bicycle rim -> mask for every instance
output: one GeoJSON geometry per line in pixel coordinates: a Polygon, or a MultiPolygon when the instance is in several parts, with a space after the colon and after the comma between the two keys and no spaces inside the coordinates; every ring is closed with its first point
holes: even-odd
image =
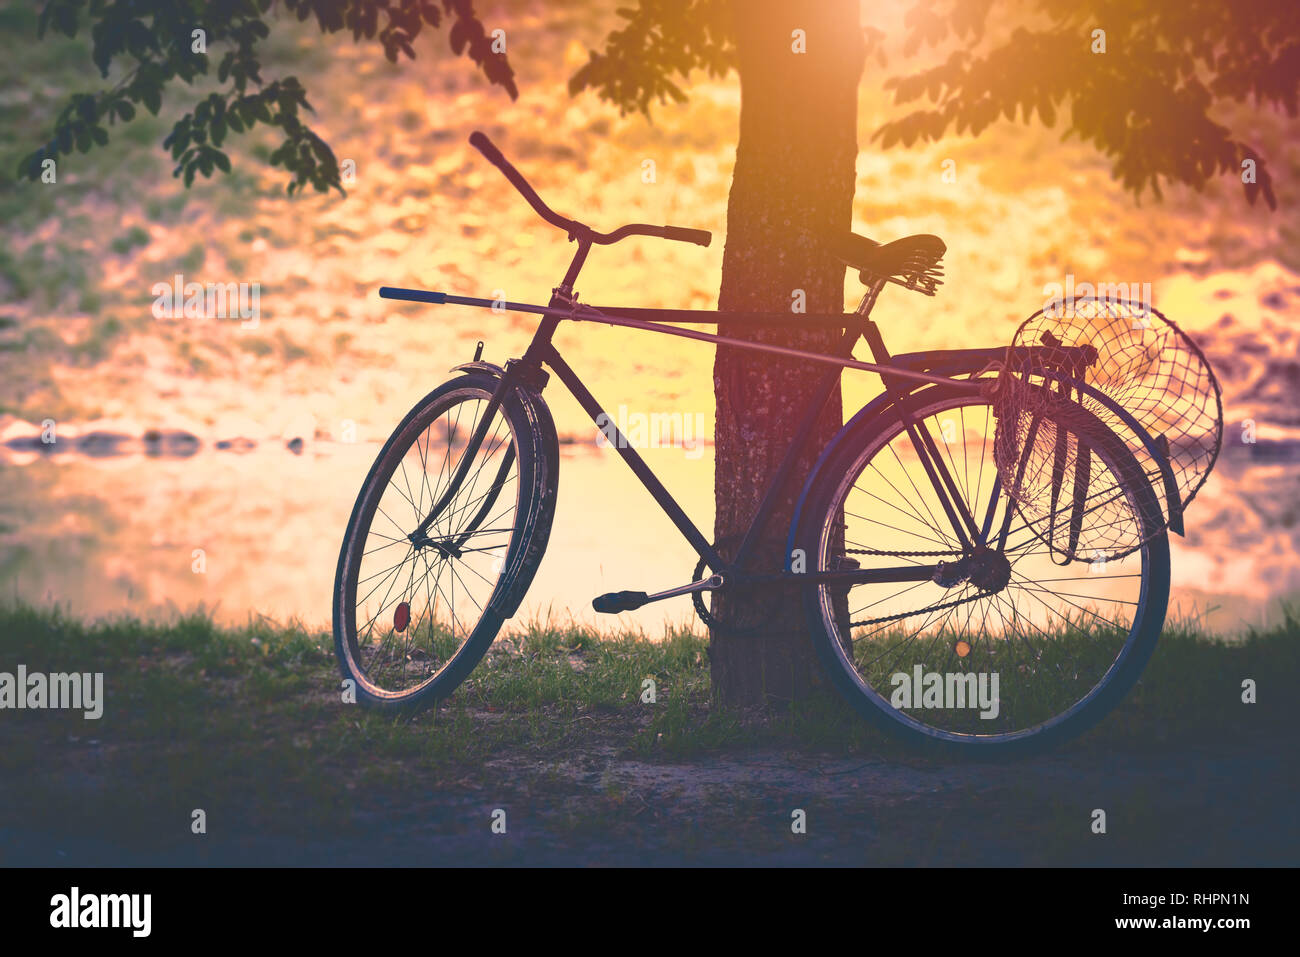
{"type": "MultiPolygon", "coordinates": [[[[840,676],[839,686],[862,710],[883,716],[895,729],[958,744],[1013,744],[1083,720],[1123,692],[1130,665],[1141,669],[1163,619],[1168,574],[1167,542],[1162,533],[1125,558],[1099,563],[1067,561],[1013,508],[1004,544],[1007,580],[1002,588],[988,570],[969,579],[815,587],[813,606],[823,635],[823,657],[840,676]]],[[[846,559],[862,568],[947,563],[958,569],[964,553],[904,428],[893,419],[870,435],[857,452],[842,455],[828,494],[822,496],[815,548],[818,568],[843,567],[846,559]]],[[[924,397],[912,409],[916,422],[930,430],[945,465],[980,526],[987,513],[997,469],[992,460],[994,420],[986,400],[966,393],[924,397]]],[[[1084,528],[1091,514],[1126,515],[1133,521],[1150,520],[1153,496],[1131,454],[1099,432],[1088,436],[1098,471],[1082,486],[1084,528]],[[1129,506],[1117,513],[1115,496],[1124,498],[1129,506]]],[[[1067,479],[1052,521],[1066,535],[1076,501],[1067,479]]],[[[990,537],[996,539],[1010,502],[1003,493],[995,504],[990,537]]]]}
{"type": "Polygon", "coordinates": [[[391,437],[375,463],[358,499],[340,561],[340,589],[336,596],[343,640],[339,642],[345,672],[354,677],[365,697],[394,704],[419,698],[443,684],[439,697],[451,690],[477,661],[501,623],[492,601],[508,583],[507,576],[531,522],[532,442],[519,440],[527,421],[511,402],[499,407],[461,483],[419,536],[419,528],[448,490],[468,451],[468,443],[489,403],[489,389],[464,384],[417,406],[391,437]]]}

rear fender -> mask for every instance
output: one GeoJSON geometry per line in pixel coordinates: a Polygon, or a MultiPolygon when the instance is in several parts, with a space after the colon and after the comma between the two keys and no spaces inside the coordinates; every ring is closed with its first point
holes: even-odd
{"type": "Polygon", "coordinates": [[[1109,396],[1094,387],[1069,379],[1073,386],[1103,405],[1114,414],[1134,433],[1160,471],[1166,499],[1168,529],[1181,536],[1185,535],[1181,494],[1169,458],[1156,440],[1135,417],[1109,396]]]}
{"type": "MultiPolygon", "coordinates": [[[[788,532],[784,566],[785,572],[792,572],[793,552],[805,503],[826,464],[855,431],[866,422],[892,412],[896,404],[896,398],[887,393],[878,396],[861,409],[836,434],[824,449],[811,470],[799,494],[788,532]]],[[[1168,510],[1167,527],[1177,534],[1184,535],[1182,504],[1176,479],[1169,460],[1153,437],[1133,416],[1108,396],[1091,386],[1074,382],[1075,386],[1115,414],[1131,431],[1160,470],[1168,510]]],[[[967,374],[974,375],[986,367],[984,360],[993,354],[994,350],[965,350],[967,358],[978,361],[970,368],[962,362],[944,368],[944,374],[954,375],[967,374]]],[[[907,393],[907,398],[923,395],[938,386],[927,385],[907,393]]]]}

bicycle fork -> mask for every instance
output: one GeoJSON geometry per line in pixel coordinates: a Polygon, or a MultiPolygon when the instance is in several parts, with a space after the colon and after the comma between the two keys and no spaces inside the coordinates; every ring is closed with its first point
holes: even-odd
{"type": "MultiPolygon", "coordinates": [[[[464,543],[476,530],[489,513],[498,496],[514,459],[513,445],[509,448],[483,504],[466,529],[450,543],[435,541],[428,536],[428,530],[460,490],[490,426],[506,397],[521,384],[530,378],[537,383],[539,393],[545,382],[545,374],[541,368],[541,360],[553,352],[550,342],[560,320],[546,315],[521,359],[508,361],[481,420],[475,429],[459,465],[446,491],[431,508],[409,539],[418,547],[430,544],[445,555],[454,554],[457,558],[464,543]]],[[[573,286],[590,250],[592,239],[577,237],[577,247],[560,285],[553,289],[548,308],[572,307],[575,297],[573,286]]]]}
{"type": "Polygon", "coordinates": [[[505,372],[500,378],[486,408],[472,434],[460,461],[446,489],[408,538],[417,548],[432,547],[445,557],[460,557],[463,545],[478,529],[495,504],[516,457],[513,444],[509,445],[481,505],[464,530],[455,536],[440,540],[429,536],[428,531],[461,490],[490,427],[509,392],[515,388],[519,375],[516,363],[508,363],[505,372]]]}

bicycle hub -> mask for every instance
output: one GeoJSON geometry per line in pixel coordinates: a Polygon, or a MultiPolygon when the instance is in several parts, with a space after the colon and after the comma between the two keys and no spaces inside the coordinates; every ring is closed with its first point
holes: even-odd
{"type": "Polygon", "coordinates": [[[1009,582],[1011,574],[1011,564],[1002,552],[979,546],[973,553],[953,562],[939,562],[932,580],[943,587],[950,588],[967,581],[984,591],[993,592],[1002,591],[1009,582]]]}

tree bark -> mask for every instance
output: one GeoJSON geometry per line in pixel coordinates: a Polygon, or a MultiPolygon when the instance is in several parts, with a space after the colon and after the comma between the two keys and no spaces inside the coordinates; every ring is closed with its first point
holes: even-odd
{"type": "MultiPolygon", "coordinates": [[[[730,197],[719,306],[722,311],[791,312],[790,328],[754,330],[737,323],[722,323],[720,334],[820,351],[835,346],[839,333],[799,328],[800,313],[839,313],[843,308],[844,268],[825,253],[825,236],[850,229],[855,180],[857,91],[864,55],[857,0],[821,0],[805,5],[772,0],[735,0],[733,7],[741,89],[740,135],[730,197]]],[[[719,346],[713,367],[716,403],[715,536],[724,557],[730,560],[789,444],[825,367],[719,346]]],[[[715,594],[713,612],[733,626],[711,633],[710,664],[715,700],[732,707],[788,702],[805,694],[813,682],[815,655],[807,633],[797,590],[762,587],[715,594]]],[[[822,414],[765,530],[761,548],[749,567],[771,571],[783,564],[786,535],[796,496],[820,450],[843,422],[838,388],[822,414]]]]}

